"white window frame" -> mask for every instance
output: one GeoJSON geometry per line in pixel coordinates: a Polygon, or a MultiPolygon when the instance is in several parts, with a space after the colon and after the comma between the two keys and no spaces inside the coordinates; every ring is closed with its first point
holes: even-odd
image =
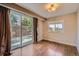
{"type": "MultiPolygon", "coordinates": [[[[63,31],[63,28],[64,28],[64,21],[53,21],[53,22],[50,22],[48,23],[48,30],[49,30],[49,32],[60,32],[63,31]],[[60,28],[56,27],[57,24],[59,26],[58,24],[62,24],[62,28],[60,29],[60,28]],[[53,26],[54,28],[53,29],[51,28],[51,31],[49,26],[50,26],[50,24],[53,24],[54,26],[53,26]]],[[[52,26],[51,26],[52,27],[52,26]]]]}

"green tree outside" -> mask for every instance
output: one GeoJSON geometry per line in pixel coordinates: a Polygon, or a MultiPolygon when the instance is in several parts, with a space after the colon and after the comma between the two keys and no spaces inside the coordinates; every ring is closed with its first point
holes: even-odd
{"type": "Polygon", "coordinates": [[[23,16],[22,17],[22,25],[29,27],[27,28],[32,28],[32,18],[31,17],[23,16]]]}

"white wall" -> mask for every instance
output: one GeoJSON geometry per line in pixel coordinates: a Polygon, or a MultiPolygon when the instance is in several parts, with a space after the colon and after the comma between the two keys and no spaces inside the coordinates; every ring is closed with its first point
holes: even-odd
{"type": "Polygon", "coordinates": [[[66,44],[76,46],[76,42],[77,38],[76,35],[77,37],[77,28],[76,30],[77,26],[77,17],[76,13],[71,13],[73,14],[69,14],[61,16],[48,19],[44,24],[44,39],[52,41],[66,44]],[[64,25],[63,32],[48,32],[48,22],[59,21],[59,20],[64,21],[64,25]]]}
{"type": "Polygon", "coordinates": [[[41,18],[41,21],[39,18],[38,23],[38,30],[37,28],[38,34],[38,41],[41,41],[43,38],[43,24],[44,20],[43,22],[41,18]]]}

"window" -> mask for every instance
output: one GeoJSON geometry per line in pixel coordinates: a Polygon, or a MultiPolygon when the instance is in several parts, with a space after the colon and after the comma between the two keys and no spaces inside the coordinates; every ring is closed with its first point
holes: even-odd
{"type": "Polygon", "coordinates": [[[49,25],[49,31],[54,31],[52,32],[59,31],[63,30],[63,22],[52,22],[54,23],[49,23],[48,27],[49,25]]]}

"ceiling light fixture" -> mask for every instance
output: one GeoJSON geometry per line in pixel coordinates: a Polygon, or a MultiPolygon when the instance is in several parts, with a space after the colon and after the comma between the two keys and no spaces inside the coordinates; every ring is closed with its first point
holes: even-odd
{"type": "Polygon", "coordinates": [[[50,4],[48,8],[48,12],[50,12],[54,11],[58,8],[59,4],[53,3],[55,4],[50,4]]]}

